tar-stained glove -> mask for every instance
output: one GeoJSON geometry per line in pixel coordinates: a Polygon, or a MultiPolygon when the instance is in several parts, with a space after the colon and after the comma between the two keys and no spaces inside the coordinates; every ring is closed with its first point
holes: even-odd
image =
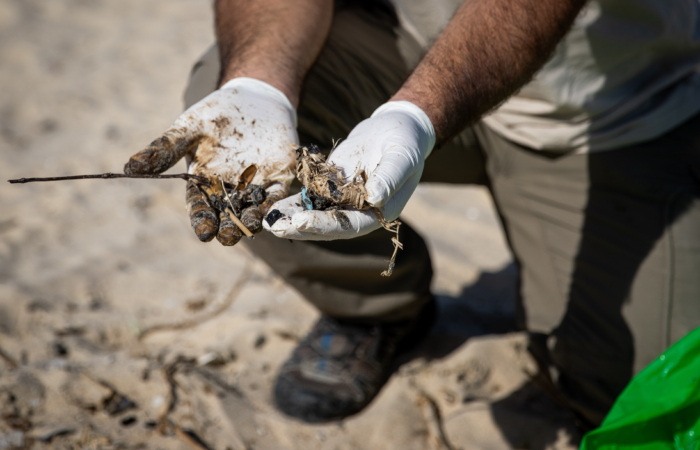
{"type": "MultiPolygon", "coordinates": [[[[131,157],[123,170],[128,174],[158,174],[168,169],[184,156],[188,157],[190,174],[205,176],[214,181],[221,180],[236,185],[245,169],[257,165],[257,171],[249,183],[264,187],[267,197],[255,214],[259,217],[257,233],[261,228],[260,221],[272,204],[288,195],[289,187],[294,177],[295,165],[294,144],[298,144],[295,109],[283,93],[269,84],[250,78],[235,78],[185,111],[163,135],[151,143],[147,148],[131,157]]],[[[210,241],[215,236],[224,245],[233,245],[241,239],[241,232],[221,206],[211,201],[195,182],[188,180],[186,202],[192,226],[201,241],[210,241]]]]}
{"type": "MultiPolygon", "coordinates": [[[[368,177],[366,183],[367,201],[371,206],[379,208],[387,222],[396,220],[419,183],[425,162],[435,143],[435,131],[429,118],[418,106],[406,101],[397,101],[384,104],[375,111],[370,118],[357,125],[350,134],[329,156],[328,161],[341,169],[345,178],[349,179],[363,170],[368,177]]],[[[376,214],[371,210],[360,211],[346,208],[342,216],[333,211],[305,210],[300,194],[278,201],[270,210],[278,209],[283,215],[271,225],[265,220],[263,226],[277,237],[304,240],[323,240],[346,239],[364,235],[379,228],[381,224],[376,214]]]]}

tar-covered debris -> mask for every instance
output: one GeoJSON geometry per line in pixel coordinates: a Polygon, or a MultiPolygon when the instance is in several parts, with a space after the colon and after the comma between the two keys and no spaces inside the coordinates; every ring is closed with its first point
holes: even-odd
{"type": "Polygon", "coordinates": [[[332,181],[327,179],[327,183],[329,191],[331,197],[334,201],[338,202],[342,200],[342,192],[338,189],[336,184],[332,181]]]}
{"type": "Polygon", "coordinates": [[[307,210],[326,210],[331,207],[338,206],[347,206],[355,209],[366,210],[372,207],[366,202],[365,175],[362,171],[345,178],[341,170],[332,163],[327,163],[325,157],[314,144],[307,147],[300,147],[296,150],[297,154],[297,177],[303,186],[302,193],[302,203],[307,210]]]}
{"type": "Polygon", "coordinates": [[[301,200],[304,208],[308,210],[331,211],[343,230],[349,230],[352,226],[346,213],[342,211],[344,206],[353,207],[360,205],[364,210],[369,207],[365,201],[364,181],[358,177],[348,182],[344,182],[342,174],[334,165],[325,163],[325,157],[315,145],[297,149],[299,178],[304,185],[301,194],[301,200]]]}
{"type": "Polygon", "coordinates": [[[246,206],[246,201],[243,197],[240,191],[235,191],[229,194],[230,206],[232,206],[235,213],[239,216],[242,211],[246,206]]]}
{"type": "Polygon", "coordinates": [[[317,194],[313,191],[309,189],[304,189],[302,196],[302,201],[306,207],[306,209],[321,210],[326,210],[331,207],[336,205],[333,199],[323,197],[317,194]]]}
{"type": "Polygon", "coordinates": [[[336,219],[339,223],[341,227],[342,230],[348,230],[351,228],[351,224],[349,219],[345,212],[344,212],[340,210],[334,210],[333,214],[336,219]]]}
{"type": "Polygon", "coordinates": [[[278,220],[283,217],[284,217],[284,214],[279,211],[280,210],[275,209],[271,211],[270,212],[265,219],[269,226],[271,227],[278,220]]]}
{"type": "Polygon", "coordinates": [[[217,210],[222,211],[226,210],[228,205],[226,199],[219,193],[210,193],[208,199],[211,205],[217,210]]]}
{"type": "Polygon", "coordinates": [[[252,204],[257,205],[263,202],[266,197],[264,189],[258,185],[251,184],[245,189],[244,193],[244,197],[247,202],[252,204]]]}

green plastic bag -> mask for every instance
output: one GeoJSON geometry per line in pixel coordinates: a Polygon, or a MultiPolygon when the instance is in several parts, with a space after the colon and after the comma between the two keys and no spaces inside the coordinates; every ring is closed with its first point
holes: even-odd
{"type": "Polygon", "coordinates": [[[673,449],[678,450],[700,450],[700,328],[697,328],[671,347],[636,376],[632,380],[617,400],[599,428],[588,433],[583,439],[581,450],[673,449]]]}

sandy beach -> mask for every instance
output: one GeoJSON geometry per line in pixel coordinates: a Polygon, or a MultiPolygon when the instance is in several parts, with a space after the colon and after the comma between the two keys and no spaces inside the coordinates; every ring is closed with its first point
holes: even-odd
{"type": "MultiPolygon", "coordinates": [[[[569,417],[552,405],[528,381],[535,368],[527,354],[525,335],[515,331],[513,306],[517,274],[490,197],[484,187],[421,185],[402,217],[427,237],[436,273],[433,288],[439,303],[439,319],[424,344],[402,358],[386,387],[364,412],[340,422],[310,426],[282,416],[272,405],[271,388],[280,365],[318,317],[316,311],[241,244],[230,249],[214,241],[203,245],[192,233],[184,205],[183,180],[84,180],[0,186],[0,449],[441,449],[574,449],[578,436],[569,417]],[[429,228],[429,222],[444,224],[439,234],[429,228]]],[[[0,9],[0,179],[121,171],[127,158],[161,134],[182,111],[182,95],[191,66],[213,41],[211,2],[204,0],[1,0],[0,9]]],[[[184,161],[169,172],[185,172],[184,161]]]]}

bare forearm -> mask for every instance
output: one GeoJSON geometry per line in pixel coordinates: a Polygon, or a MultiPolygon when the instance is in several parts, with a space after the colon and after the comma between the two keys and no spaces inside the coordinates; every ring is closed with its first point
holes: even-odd
{"type": "Polygon", "coordinates": [[[559,41],[569,29],[586,0],[468,0],[462,6],[418,67],[392,100],[408,100],[422,108],[430,118],[435,128],[438,143],[446,141],[504,100],[529,80],[533,75],[547,60],[559,41]]]}
{"type": "Polygon", "coordinates": [[[329,31],[332,18],[333,4],[332,0],[216,0],[215,4],[217,37],[222,64],[220,85],[233,78],[240,77],[251,77],[267,82],[284,92],[294,105],[297,106],[301,84],[304,76],[317,56],[329,31]]]}

